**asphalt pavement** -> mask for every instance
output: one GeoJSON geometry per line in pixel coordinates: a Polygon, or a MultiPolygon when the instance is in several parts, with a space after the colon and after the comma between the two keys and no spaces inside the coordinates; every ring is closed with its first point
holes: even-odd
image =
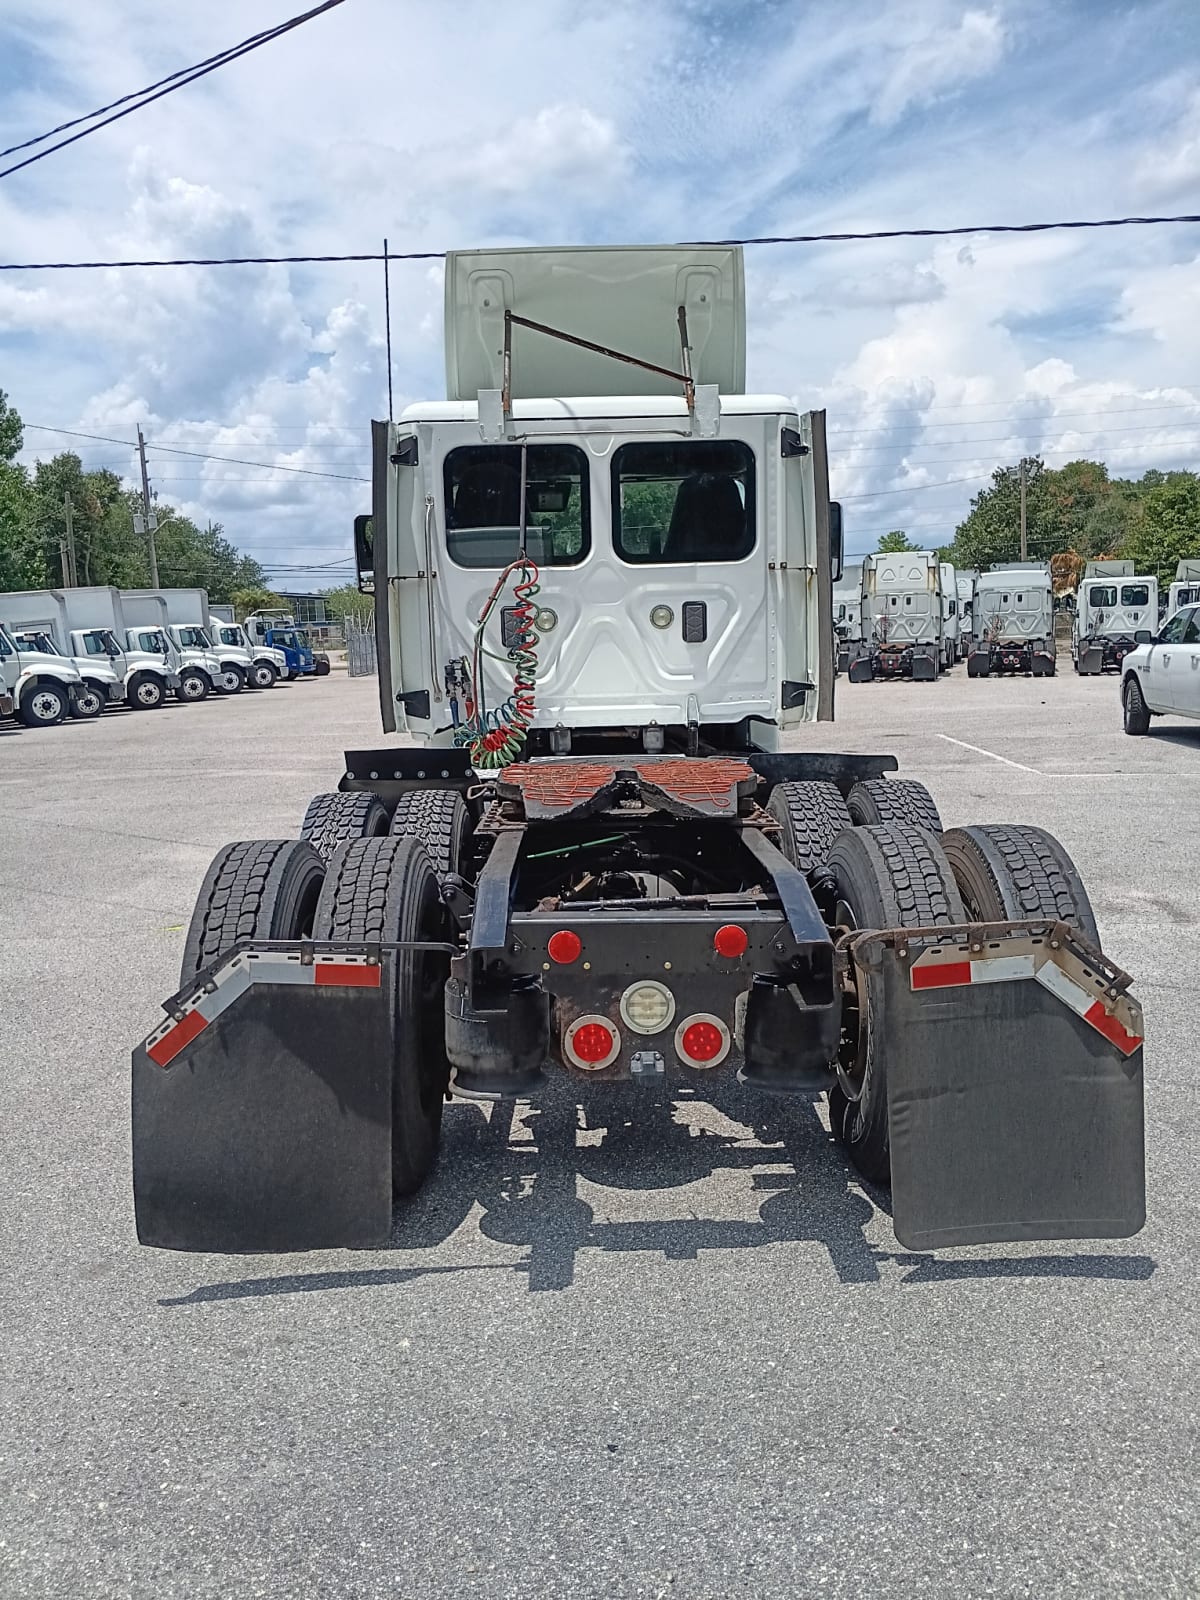
{"type": "Polygon", "coordinates": [[[882,1196],[863,1190],[828,1137],[822,1108],[722,1087],[713,1104],[644,1092],[578,1101],[563,1083],[537,1108],[450,1106],[438,1173],[396,1221],[390,1249],[281,1257],[192,1256],[141,1249],[134,1238],[129,1171],[128,1054],[175,987],[185,928],[207,861],[229,839],[294,835],[310,795],[337,784],[343,748],[381,745],[374,683],[336,675],[263,693],[35,732],[0,728],[0,1596],[453,1598],[457,1600],[722,1600],[726,1597],[1196,1595],[1200,1590],[1197,1490],[1198,1290],[1196,990],[1200,983],[1200,725],[1158,724],[1148,739],[1124,737],[1112,678],[968,682],[962,666],[936,685],[838,683],[839,722],[796,741],[816,749],[889,750],[938,797],[945,822],[1031,821],[1059,834],[1085,875],[1108,952],[1134,973],[1146,1013],[1148,1224],[1130,1241],[908,1253],[896,1244],[882,1196]]]}

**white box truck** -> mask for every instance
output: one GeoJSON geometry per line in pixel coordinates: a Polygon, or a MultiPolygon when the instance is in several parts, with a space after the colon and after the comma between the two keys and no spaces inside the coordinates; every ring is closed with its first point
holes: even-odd
{"type": "Polygon", "coordinates": [[[0,653],[5,659],[6,694],[11,694],[16,715],[29,727],[50,727],[62,722],[68,714],[84,718],[99,714],[100,706],[93,708],[83,695],[82,679],[72,663],[56,652],[22,645],[7,627],[0,611],[0,653]]]}
{"type": "Polygon", "coordinates": [[[218,649],[209,631],[209,608],[207,592],[199,588],[165,588],[158,590],[129,591],[141,595],[158,595],[166,605],[168,630],[181,653],[196,652],[195,664],[210,674],[213,689],[224,694],[239,694],[250,679],[252,662],[248,652],[236,646],[223,645],[218,649]],[[202,666],[200,656],[208,657],[208,666],[202,666]]]}
{"type": "Polygon", "coordinates": [[[80,588],[21,591],[0,595],[0,609],[20,645],[69,658],[83,679],[83,694],[78,698],[85,715],[96,714],[106,706],[129,703],[143,707],[159,704],[172,684],[170,671],[158,653],[130,653],[126,647],[117,589],[103,586],[89,586],[80,588]],[[140,692],[131,698],[130,683],[140,692]]]}
{"type": "Polygon", "coordinates": [[[879,678],[909,677],[921,681],[935,680],[942,669],[944,655],[942,594],[940,565],[935,552],[922,550],[868,555],[863,562],[861,597],[861,641],[849,667],[850,682],[864,682],[879,678]]]}
{"type": "Polygon", "coordinates": [[[1149,643],[1158,624],[1158,588],[1156,576],[1136,574],[1132,560],[1089,561],[1079,586],[1072,635],[1072,655],[1075,672],[1091,676],[1110,670],[1119,672],[1124,659],[1138,644],[1149,643]]]}
{"type": "Polygon", "coordinates": [[[218,655],[224,657],[224,652],[237,652],[238,661],[245,661],[250,685],[256,688],[269,688],[288,676],[287,658],[285,652],[249,639],[244,628],[235,621],[233,606],[210,606],[207,632],[218,655]]]}
{"type": "Polygon", "coordinates": [[[179,681],[175,691],[177,699],[192,702],[202,700],[219,687],[221,668],[202,625],[172,625],[164,592],[159,590],[123,590],[121,594],[121,607],[129,630],[159,634],[166,642],[172,663],[177,668],[179,681]]]}

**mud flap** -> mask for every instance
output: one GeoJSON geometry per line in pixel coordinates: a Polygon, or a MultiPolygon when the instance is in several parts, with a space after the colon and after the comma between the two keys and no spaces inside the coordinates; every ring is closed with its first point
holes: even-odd
{"type": "Polygon", "coordinates": [[[938,676],[938,663],[935,655],[914,649],[911,658],[911,676],[914,681],[934,681],[938,676]]]}
{"type": "Polygon", "coordinates": [[[1081,673],[1088,675],[1099,675],[1103,672],[1104,658],[1103,644],[1095,644],[1081,650],[1079,654],[1079,669],[1081,673]]]}
{"type": "Polygon", "coordinates": [[[865,935],[852,947],[861,975],[869,972],[877,1023],[886,1041],[894,1232],[906,1248],[924,1249],[1009,1241],[1126,1237],[1137,1233],[1145,1221],[1142,1010],[1125,991],[1130,980],[1062,924],[1015,923],[934,933],[865,935]]]}
{"type": "Polygon", "coordinates": [[[848,673],[849,681],[853,683],[869,682],[873,680],[874,675],[871,657],[868,655],[857,657],[850,661],[848,673]]]}
{"type": "Polygon", "coordinates": [[[391,1225],[392,1038],[388,1001],[391,957],[249,947],[214,966],[204,985],[171,1001],[169,1020],[133,1052],[132,1101],[133,1177],[137,1234],[142,1243],[165,1248],[227,1252],[278,1252],[385,1244],[391,1225]]]}

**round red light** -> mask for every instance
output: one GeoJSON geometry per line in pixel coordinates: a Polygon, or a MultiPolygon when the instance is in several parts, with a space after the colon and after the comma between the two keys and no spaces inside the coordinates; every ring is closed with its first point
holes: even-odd
{"type": "Polygon", "coordinates": [[[604,1062],[613,1051],[615,1040],[612,1030],[598,1021],[583,1024],[575,1030],[571,1038],[571,1050],[581,1062],[604,1062]]]}
{"type": "Polygon", "coordinates": [[[713,944],[717,954],[727,958],[736,958],[742,956],[748,948],[748,935],[742,927],[735,925],[726,925],[719,928],[714,935],[713,944]]]}
{"type": "Polygon", "coordinates": [[[713,1061],[721,1053],[725,1045],[725,1039],[720,1029],[714,1023],[699,1021],[688,1025],[683,1031],[679,1040],[679,1046],[682,1054],[690,1060],[701,1062],[713,1061]]]}
{"type": "Polygon", "coordinates": [[[578,959],[582,950],[582,943],[578,934],[571,930],[556,931],[549,939],[547,949],[552,960],[559,964],[570,964],[578,959]]]}

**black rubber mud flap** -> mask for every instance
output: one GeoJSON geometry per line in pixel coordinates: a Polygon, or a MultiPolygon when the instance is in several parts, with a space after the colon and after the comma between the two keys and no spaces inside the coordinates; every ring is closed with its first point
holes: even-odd
{"type": "Polygon", "coordinates": [[[869,682],[873,680],[874,673],[870,656],[859,656],[850,661],[848,672],[849,681],[853,683],[869,682]]]}
{"type": "Polygon", "coordinates": [[[311,956],[242,949],[212,969],[209,984],[182,993],[171,1017],[133,1053],[132,1104],[133,1172],[136,1225],[141,1243],[165,1248],[220,1252],[283,1252],[385,1244],[391,1225],[392,1052],[387,1001],[387,954],[375,960],[343,953],[311,956]]]}
{"type": "Polygon", "coordinates": [[[938,674],[936,656],[913,650],[911,661],[911,675],[914,681],[936,681],[938,674]]]}
{"type": "Polygon", "coordinates": [[[914,1250],[1010,1241],[1128,1237],[1140,1231],[1145,1219],[1142,1023],[1140,1006],[1124,992],[1129,980],[1062,924],[1011,924],[932,935],[867,935],[855,944],[855,959],[882,980],[884,1013],[875,1021],[886,1033],[893,1221],[898,1241],[914,1250]]]}

